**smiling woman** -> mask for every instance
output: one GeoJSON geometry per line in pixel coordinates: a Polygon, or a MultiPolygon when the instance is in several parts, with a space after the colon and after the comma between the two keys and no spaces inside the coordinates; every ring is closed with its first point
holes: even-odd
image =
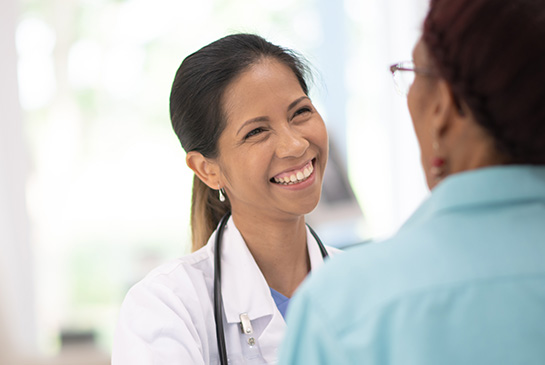
{"type": "MultiPolygon", "coordinates": [[[[327,135],[324,122],[304,92],[290,68],[273,59],[265,59],[252,66],[232,82],[226,90],[224,101],[227,118],[226,127],[219,140],[219,157],[212,163],[216,168],[211,176],[204,171],[196,171],[197,175],[211,187],[224,186],[232,208],[235,225],[241,226],[252,220],[247,216],[259,214],[261,221],[288,214],[293,214],[298,218],[314,209],[319,200],[323,175],[327,159],[327,135]],[[288,184],[279,184],[274,180],[290,179],[288,184]],[[308,174],[305,178],[305,168],[308,174]]],[[[189,152],[188,159],[190,165],[195,171],[203,160],[197,152],[189,152]]]]}
{"type": "Polygon", "coordinates": [[[304,65],[293,53],[252,34],[236,34],[218,40],[187,57],[178,70],[171,92],[171,121],[186,153],[186,163],[195,174],[193,190],[191,223],[194,253],[157,268],[129,292],[123,305],[114,343],[113,364],[186,363],[196,364],[223,363],[249,363],[277,363],[276,351],[286,327],[284,317],[289,299],[311,269],[315,270],[334,249],[325,249],[313,231],[305,226],[305,216],[318,205],[328,153],[328,138],[324,122],[309,97],[304,65]]]}

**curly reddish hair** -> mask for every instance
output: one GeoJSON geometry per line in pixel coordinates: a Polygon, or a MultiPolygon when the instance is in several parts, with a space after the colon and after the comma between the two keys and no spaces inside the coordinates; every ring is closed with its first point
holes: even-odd
{"type": "Polygon", "coordinates": [[[454,98],[468,107],[478,123],[484,127],[495,140],[499,151],[505,153],[514,163],[545,164],[545,0],[430,0],[430,9],[425,20],[422,38],[441,77],[449,83],[454,98]]]}

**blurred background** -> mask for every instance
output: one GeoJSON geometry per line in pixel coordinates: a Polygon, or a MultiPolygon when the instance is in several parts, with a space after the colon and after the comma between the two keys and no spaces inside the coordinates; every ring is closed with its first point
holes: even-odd
{"type": "Polygon", "coordinates": [[[192,174],[185,164],[185,155],[170,126],[168,100],[174,74],[184,57],[220,37],[235,32],[255,32],[277,44],[297,50],[307,58],[315,71],[311,95],[328,126],[332,147],[322,202],[308,219],[327,244],[344,247],[389,236],[401,225],[427,194],[419,162],[419,154],[404,98],[395,92],[388,65],[410,59],[427,5],[427,0],[199,0],[1,0],[0,13],[0,364],[107,364],[119,306],[128,288],[158,264],[189,252],[189,210],[192,174]]]}

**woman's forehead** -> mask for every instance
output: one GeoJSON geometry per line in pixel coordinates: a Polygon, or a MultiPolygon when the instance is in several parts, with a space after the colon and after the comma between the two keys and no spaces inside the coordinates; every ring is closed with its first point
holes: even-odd
{"type": "Polygon", "coordinates": [[[261,62],[250,67],[238,77],[227,87],[224,97],[224,104],[227,112],[232,111],[241,107],[245,108],[257,106],[267,99],[273,99],[274,97],[290,99],[301,96],[304,93],[294,73],[289,67],[278,61],[273,60],[272,62],[261,62]]]}

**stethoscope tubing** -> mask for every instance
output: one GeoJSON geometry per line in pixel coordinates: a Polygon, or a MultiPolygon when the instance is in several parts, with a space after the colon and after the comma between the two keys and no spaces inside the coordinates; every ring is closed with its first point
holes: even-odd
{"type": "Polygon", "coordinates": [[[214,313],[216,329],[216,333],[219,357],[221,365],[227,365],[228,363],[223,324],[223,304],[221,288],[221,262],[220,247],[224,229],[227,222],[231,214],[229,212],[224,215],[220,222],[218,230],[216,233],[214,262],[214,313]]]}
{"type": "MultiPolygon", "coordinates": [[[[214,270],[214,286],[213,290],[214,296],[214,313],[216,329],[216,333],[219,357],[221,365],[227,365],[228,362],[223,324],[223,304],[221,288],[221,243],[225,226],[231,214],[229,211],[222,217],[215,237],[214,270]]],[[[329,256],[324,246],[316,232],[308,225],[307,226],[317,243],[324,259],[329,256]]]]}

